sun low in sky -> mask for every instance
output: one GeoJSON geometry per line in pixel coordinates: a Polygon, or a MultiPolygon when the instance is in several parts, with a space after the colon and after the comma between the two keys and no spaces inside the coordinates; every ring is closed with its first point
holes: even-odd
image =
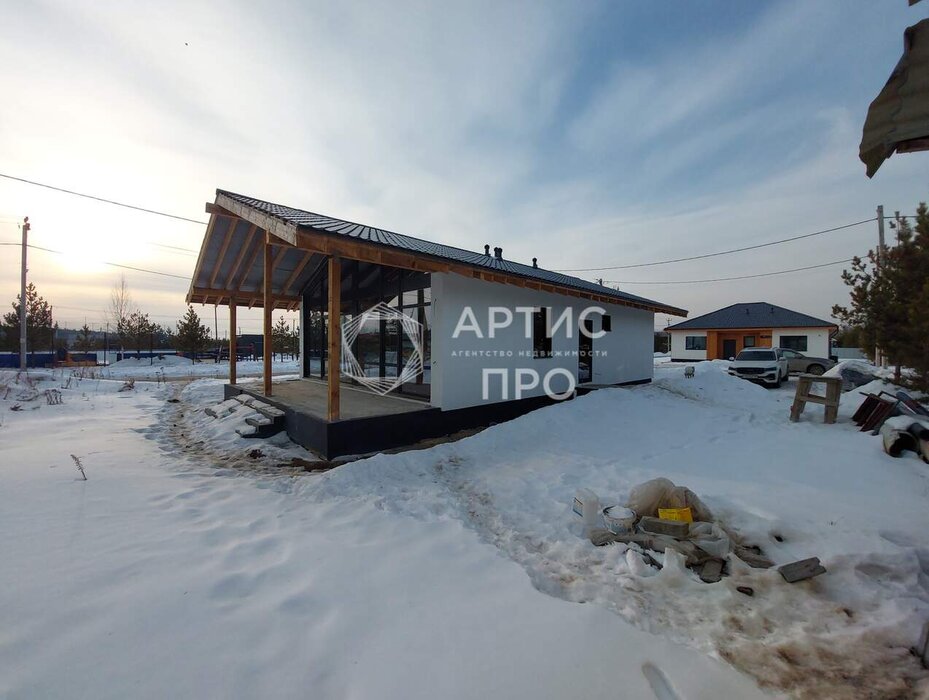
{"type": "MultiPolygon", "coordinates": [[[[207,219],[203,206],[218,187],[475,250],[502,245],[507,258],[573,272],[700,313],[736,302],[767,301],[821,317],[847,297],[838,265],[750,280],[695,282],[811,266],[866,253],[877,242],[875,223],[759,250],[661,266],[626,266],[721,251],[794,236],[873,217],[877,204],[909,214],[926,196],[927,155],[893,157],[870,182],[857,155],[864,115],[901,54],[903,29],[925,17],[925,9],[902,1],[792,2],[388,3],[77,3],[53,1],[12,6],[3,14],[7,36],[29,38],[0,44],[0,87],[8,98],[0,112],[0,173],[191,218],[181,222],[0,178],[0,242],[18,242],[21,216],[30,215],[32,244],[60,252],[30,251],[30,277],[55,307],[61,325],[101,322],[112,282],[124,271],[138,305],[164,323],[179,316],[207,219]],[[150,271],[120,270],[107,262],[150,271]]],[[[14,300],[19,284],[19,250],[5,245],[0,250],[0,303],[14,300]]],[[[244,313],[244,330],[258,330],[259,317],[244,313]]]]}

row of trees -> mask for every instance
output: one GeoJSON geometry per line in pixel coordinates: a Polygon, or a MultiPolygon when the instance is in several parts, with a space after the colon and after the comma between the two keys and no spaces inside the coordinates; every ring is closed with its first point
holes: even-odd
{"type": "Polygon", "coordinates": [[[851,269],[843,272],[843,280],[851,289],[849,306],[833,306],[833,315],[841,322],[858,329],[860,347],[867,349],[876,348],[896,367],[896,381],[929,394],[929,208],[922,202],[917,209],[914,226],[906,219],[898,219],[893,226],[897,233],[897,245],[870,251],[865,259],[854,257],[851,269]],[[901,367],[907,368],[910,372],[902,373],[901,367]]]}
{"type": "MultiPolygon", "coordinates": [[[[190,305],[182,319],[172,327],[159,325],[134,304],[125,278],[121,277],[111,290],[110,303],[105,313],[109,327],[114,330],[110,346],[139,353],[153,349],[175,349],[192,356],[207,350],[216,343],[209,329],[190,305]]],[[[55,349],[57,325],[53,322],[51,306],[39,293],[31,282],[27,288],[27,344],[31,351],[46,351],[55,349]]],[[[19,348],[20,320],[20,296],[16,295],[12,311],[4,315],[0,324],[0,347],[6,351],[16,352],[19,348]]],[[[275,354],[299,356],[299,333],[282,317],[272,330],[272,349],[275,354]]],[[[104,341],[101,333],[94,331],[85,323],[74,338],[73,349],[80,352],[88,352],[104,348],[104,341]]],[[[69,344],[58,341],[66,349],[69,344]]]]}

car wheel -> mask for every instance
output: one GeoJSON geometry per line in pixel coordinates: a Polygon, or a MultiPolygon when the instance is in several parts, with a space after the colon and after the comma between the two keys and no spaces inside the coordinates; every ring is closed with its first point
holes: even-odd
{"type": "Polygon", "coordinates": [[[824,374],[825,370],[824,366],[817,364],[815,364],[808,367],[807,370],[808,373],[813,375],[820,376],[824,374]]]}

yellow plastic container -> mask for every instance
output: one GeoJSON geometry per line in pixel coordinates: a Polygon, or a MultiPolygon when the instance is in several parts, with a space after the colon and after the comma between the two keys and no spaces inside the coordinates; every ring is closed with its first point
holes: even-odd
{"type": "Polygon", "coordinates": [[[659,518],[667,520],[680,521],[691,523],[693,522],[692,512],[690,507],[686,507],[682,508],[658,508],[658,514],[659,518]]]}

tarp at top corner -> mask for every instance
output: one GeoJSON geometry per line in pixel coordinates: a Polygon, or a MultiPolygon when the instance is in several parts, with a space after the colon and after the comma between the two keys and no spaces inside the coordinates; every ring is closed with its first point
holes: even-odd
{"type": "Polygon", "coordinates": [[[873,177],[884,161],[895,152],[929,150],[929,18],[906,29],[904,35],[904,53],[881,92],[871,104],[865,122],[858,156],[865,165],[868,177],[873,177]]]}

